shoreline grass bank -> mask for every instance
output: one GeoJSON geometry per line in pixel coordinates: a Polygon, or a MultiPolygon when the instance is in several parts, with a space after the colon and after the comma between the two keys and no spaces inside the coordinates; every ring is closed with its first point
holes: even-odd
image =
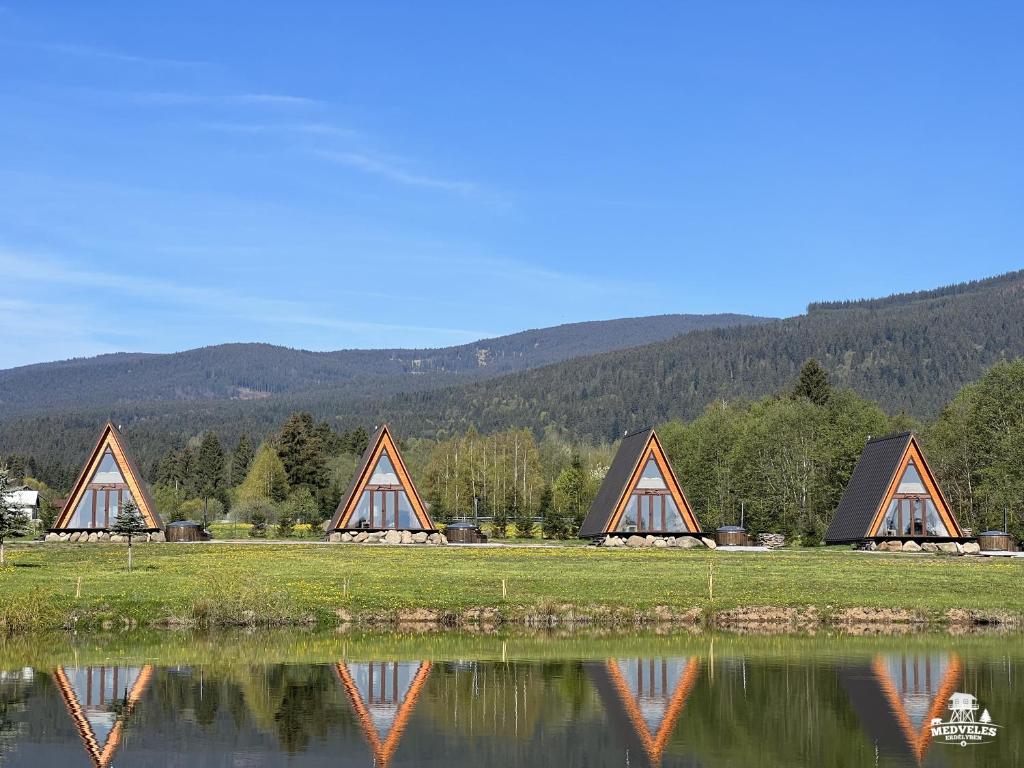
{"type": "Polygon", "coordinates": [[[1019,624],[1024,613],[1023,560],[857,553],[844,549],[782,551],[762,554],[705,551],[633,551],[586,547],[489,548],[278,544],[136,545],[136,571],[127,573],[125,545],[95,544],[8,545],[8,565],[0,571],[0,633],[152,627],[305,626],[437,624],[449,627],[472,626],[584,624],[625,627],[660,623],[742,630],[798,630],[837,626],[1019,624]]]}

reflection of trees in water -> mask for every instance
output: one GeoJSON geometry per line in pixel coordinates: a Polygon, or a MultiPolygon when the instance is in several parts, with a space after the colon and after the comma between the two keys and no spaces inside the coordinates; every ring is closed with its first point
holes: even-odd
{"type": "Polygon", "coordinates": [[[20,735],[26,730],[19,717],[25,712],[30,688],[33,684],[34,675],[30,669],[21,671],[5,673],[0,681],[0,757],[9,751],[20,735]]]}
{"type": "MultiPolygon", "coordinates": [[[[282,749],[291,754],[303,751],[315,740],[323,740],[344,724],[352,725],[352,717],[331,668],[324,665],[277,665],[218,668],[214,669],[193,668],[183,671],[164,670],[156,676],[144,718],[153,721],[180,718],[192,720],[204,728],[214,727],[221,712],[230,717],[233,727],[238,730],[250,727],[275,736],[282,749]]],[[[145,727],[144,723],[138,722],[135,727],[145,727]]]]}
{"type": "Polygon", "coordinates": [[[537,724],[542,721],[547,728],[558,728],[585,715],[594,715],[600,711],[579,661],[526,663],[474,662],[436,664],[417,709],[417,714],[431,720],[437,727],[457,729],[470,738],[503,738],[525,740],[533,738],[537,724]]]}

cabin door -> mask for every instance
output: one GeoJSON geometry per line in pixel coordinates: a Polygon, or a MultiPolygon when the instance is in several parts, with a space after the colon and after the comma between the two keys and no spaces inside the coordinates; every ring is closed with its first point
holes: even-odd
{"type": "Polygon", "coordinates": [[[370,507],[369,528],[396,528],[398,507],[397,490],[372,490],[370,494],[370,507]]]}

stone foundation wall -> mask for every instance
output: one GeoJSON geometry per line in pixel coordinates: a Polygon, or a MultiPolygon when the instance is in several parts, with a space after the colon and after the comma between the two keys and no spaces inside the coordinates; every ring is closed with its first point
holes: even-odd
{"type": "Polygon", "coordinates": [[[415,532],[404,530],[390,530],[371,532],[362,531],[352,532],[333,532],[328,535],[328,541],[335,542],[369,544],[383,544],[396,545],[407,544],[444,545],[448,544],[448,540],[442,533],[429,533],[422,531],[415,532]]]}
{"type": "MultiPolygon", "coordinates": [[[[46,542],[74,542],[87,543],[102,542],[127,543],[126,537],[104,531],[82,531],[78,532],[50,532],[45,537],[46,542]]],[[[165,534],[161,531],[146,533],[133,536],[133,542],[166,542],[165,534]]]]}
{"type": "Polygon", "coordinates": [[[857,548],[869,551],[910,552],[940,553],[953,555],[974,554],[980,552],[980,546],[975,542],[962,543],[958,542],[927,542],[921,543],[911,540],[905,542],[897,540],[889,540],[881,542],[867,541],[860,544],[857,548]]]}
{"type": "Polygon", "coordinates": [[[708,537],[682,536],[675,537],[669,536],[639,535],[621,536],[611,535],[598,542],[599,546],[611,547],[650,548],[670,548],[687,549],[698,548],[703,546],[712,549],[717,548],[714,540],[708,537]]]}

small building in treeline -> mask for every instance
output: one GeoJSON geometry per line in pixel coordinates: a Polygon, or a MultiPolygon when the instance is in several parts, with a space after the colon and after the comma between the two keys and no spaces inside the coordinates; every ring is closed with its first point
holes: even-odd
{"type": "Polygon", "coordinates": [[[131,458],[123,435],[112,422],[107,422],[99,436],[53,526],[51,532],[97,533],[109,531],[127,500],[134,500],[149,531],[161,532],[163,525],[146,483],[135,463],[131,458]]]}
{"type": "Polygon", "coordinates": [[[868,441],[856,466],[825,536],[826,544],[870,542],[879,543],[891,542],[940,543],[962,541],[965,535],[927,462],[916,438],[910,431],[868,441]]]}
{"type": "Polygon", "coordinates": [[[579,537],[595,539],[611,536],[638,536],[673,537],[700,536],[701,528],[671,466],[654,428],[648,428],[625,435],[580,529],[579,537]]]}

